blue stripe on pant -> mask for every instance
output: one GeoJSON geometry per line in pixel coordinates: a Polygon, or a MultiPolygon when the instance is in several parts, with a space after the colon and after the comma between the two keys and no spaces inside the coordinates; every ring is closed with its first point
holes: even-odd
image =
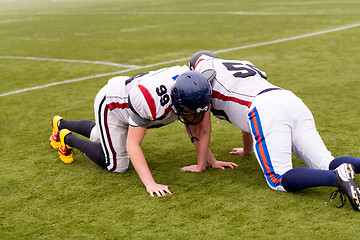
{"type": "Polygon", "coordinates": [[[282,177],[283,175],[276,174],[273,167],[268,149],[263,132],[263,131],[259,115],[256,107],[255,107],[248,114],[251,126],[252,132],[255,137],[255,148],[257,155],[259,161],[261,165],[267,181],[271,187],[275,188],[279,186],[282,186],[282,177]]]}

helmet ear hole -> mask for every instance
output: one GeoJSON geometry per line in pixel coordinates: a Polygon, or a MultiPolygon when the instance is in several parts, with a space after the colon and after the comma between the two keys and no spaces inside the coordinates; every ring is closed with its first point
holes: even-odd
{"type": "Polygon", "coordinates": [[[212,69],[208,69],[203,72],[201,74],[205,76],[209,81],[210,82],[211,82],[215,79],[216,75],[216,71],[212,69]]]}

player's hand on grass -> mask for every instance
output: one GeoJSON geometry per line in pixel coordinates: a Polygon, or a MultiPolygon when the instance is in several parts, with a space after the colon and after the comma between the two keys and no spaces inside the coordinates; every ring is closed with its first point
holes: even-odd
{"type": "Polygon", "coordinates": [[[206,170],[206,166],[205,168],[203,168],[197,165],[189,165],[191,166],[186,166],[181,168],[180,170],[184,172],[202,172],[206,170]]]}
{"type": "Polygon", "coordinates": [[[167,194],[165,193],[172,194],[169,189],[168,186],[164,185],[158,184],[154,182],[155,183],[149,183],[146,187],[147,192],[153,197],[155,196],[154,193],[158,196],[164,196],[167,194]]]}
{"type": "Polygon", "coordinates": [[[253,153],[251,152],[247,152],[243,149],[245,148],[234,148],[230,153],[230,155],[238,155],[243,156],[250,155],[253,153]]]}
{"type": "Polygon", "coordinates": [[[233,169],[238,166],[236,163],[230,162],[218,161],[213,162],[211,164],[212,168],[223,169],[225,169],[225,167],[229,167],[233,169]]]}

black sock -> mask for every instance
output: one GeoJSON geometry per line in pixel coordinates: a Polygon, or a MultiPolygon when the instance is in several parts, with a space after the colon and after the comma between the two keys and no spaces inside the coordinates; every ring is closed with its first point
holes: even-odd
{"type": "Polygon", "coordinates": [[[69,120],[61,119],[59,122],[59,130],[63,129],[67,129],[71,131],[75,132],[84,136],[88,138],[90,138],[90,134],[92,129],[95,125],[96,124],[92,121],[88,120],[69,120]]]}
{"type": "Polygon", "coordinates": [[[329,168],[330,170],[334,170],[335,169],[339,166],[344,163],[349,163],[353,165],[355,173],[359,173],[360,171],[360,158],[358,158],[350,156],[341,156],[343,157],[338,157],[336,158],[330,163],[329,168]]]}
{"type": "Polygon", "coordinates": [[[74,147],[78,149],[82,152],[91,160],[103,168],[107,169],[105,157],[102,147],[100,143],[95,143],[88,140],[82,138],[70,133],[64,139],[65,143],[71,147],[74,147]]]}
{"type": "Polygon", "coordinates": [[[313,169],[306,167],[300,167],[289,170],[285,173],[282,178],[282,182],[283,186],[286,191],[294,191],[313,187],[324,186],[331,186],[336,187],[336,175],[334,171],[326,170],[313,169]]]}

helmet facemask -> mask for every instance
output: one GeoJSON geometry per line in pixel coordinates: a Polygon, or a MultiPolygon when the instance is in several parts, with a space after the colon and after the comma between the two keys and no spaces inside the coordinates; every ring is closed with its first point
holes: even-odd
{"type": "Polygon", "coordinates": [[[195,125],[201,122],[204,118],[205,114],[209,109],[209,105],[208,105],[203,108],[199,108],[195,111],[186,107],[181,105],[178,110],[173,106],[173,110],[176,115],[177,115],[179,120],[183,123],[187,125],[195,125]]]}

